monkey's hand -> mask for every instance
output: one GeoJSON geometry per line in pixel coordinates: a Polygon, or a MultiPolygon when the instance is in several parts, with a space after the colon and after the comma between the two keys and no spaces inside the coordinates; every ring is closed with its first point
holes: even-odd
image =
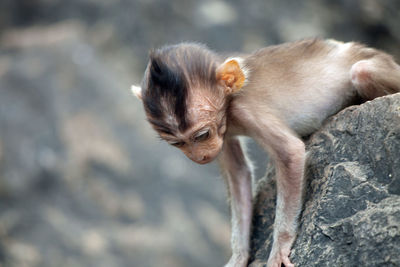
{"type": "Polygon", "coordinates": [[[280,241],[274,242],[269,258],[267,263],[267,267],[281,267],[281,263],[285,265],[285,267],[294,267],[294,264],[292,264],[289,258],[290,253],[290,249],[293,242],[292,240],[288,241],[280,241]]]}
{"type": "Polygon", "coordinates": [[[233,254],[230,259],[229,262],[223,267],[247,267],[248,260],[249,256],[247,253],[247,255],[239,254],[233,254]]]}

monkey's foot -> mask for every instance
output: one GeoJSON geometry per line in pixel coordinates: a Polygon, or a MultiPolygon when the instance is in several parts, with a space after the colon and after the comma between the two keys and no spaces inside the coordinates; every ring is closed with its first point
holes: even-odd
{"type": "Polygon", "coordinates": [[[292,264],[289,258],[290,250],[291,249],[280,249],[275,252],[270,254],[267,264],[267,267],[281,267],[281,263],[285,265],[285,267],[294,267],[294,264],[292,264]]]}
{"type": "Polygon", "coordinates": [[[248,260],[249,256],[248,254],[233,254],[230,259],[229,262],[223,267],[247,267],[248,260]]]}

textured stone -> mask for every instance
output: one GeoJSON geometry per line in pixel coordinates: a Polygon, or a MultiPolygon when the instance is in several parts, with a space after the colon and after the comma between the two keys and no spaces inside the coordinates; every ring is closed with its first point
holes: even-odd
{"type": "MultiPolygon", "coordinates": [[[[328,120],[322,128],[307,141],[308,151],[304,205],[300,219],[298,235],[292,250],[291,259],[296,266],[399,266],[400,261],[400,119],[400,94],[376,99],[358,106],[351,106],[328,120]]],[[[272,226],[274,214],[275,185],[273,179],[273,167],[269,166],[267,176],[259,182],[255,211],[252,244],[252,267],[264,266],[270,250],[272,226]]]]}

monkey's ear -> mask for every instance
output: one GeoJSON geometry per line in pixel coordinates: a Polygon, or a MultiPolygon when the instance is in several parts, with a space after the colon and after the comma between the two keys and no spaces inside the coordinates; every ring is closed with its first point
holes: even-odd
{"type": "Polygon", "coordinates": [[[216,73],[216,77],[218,81],[226,86],[225,94],[229,94],[234,93],[238,91],[242,88],[246,81],[246,77],[245,73],[241,67],[242,59],[240,58],[232,58],[227,60],[217,68],[216,73]]]}
{"type": "Polygon", "coordinates": [[[131,90],[136,97],[141,100],[142,100],[142,91],[141,87],[133,85],[131,86],[131,90]]]}

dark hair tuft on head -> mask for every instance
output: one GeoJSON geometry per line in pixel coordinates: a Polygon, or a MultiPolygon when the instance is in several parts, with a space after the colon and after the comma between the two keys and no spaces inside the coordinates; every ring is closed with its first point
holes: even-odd
{"type": "Polygon", "coordinates": [[[187,111],[186,103],[188,92],[188,87],[193,85],[193,83],[202,83],[206,89],[216,82],[215,77],[215,73],[216,63],[214,57],[216,56],[204,46],[196,44],[183,44],[168,46],[150,52],[150,59],[148,67],[146,71],[143,89],[145,88],[143,97],[144,105],[147,112],[155,119],[162,119],[166,108],[173,112],[178,121],[180,130],[184,130],[190,125],[186,115],[187,111]]]}

